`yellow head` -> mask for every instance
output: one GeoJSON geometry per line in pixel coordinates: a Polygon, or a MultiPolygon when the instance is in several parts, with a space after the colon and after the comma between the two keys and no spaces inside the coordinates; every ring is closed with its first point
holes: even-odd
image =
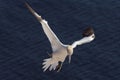
{"type": "Polygon", "coordinates": [[[68,45],[67,49],[68,55],[72,55],[73,53],[73,47],[70,45],[68,45]]]}
{"type": "Polygon", "coordinates": [[[73,53],[73,47],[69,45],[68,44],[67,51],[69,58],[69,64],[71,61],[71,56],[73,53]]]}

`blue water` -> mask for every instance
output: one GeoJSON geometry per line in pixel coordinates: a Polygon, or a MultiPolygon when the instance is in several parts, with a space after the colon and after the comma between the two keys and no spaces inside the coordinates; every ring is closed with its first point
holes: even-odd
{"type": "Polygon", "coordinates": [[[70,65],[67,58],[62,68],[61,72],[58,73],[54,71],[50,72],[43,72],[41,68],[42,60],[49,57],[48,54],[52,52],[51,49],[50,44],[39,23],[34,17],[28,10],[25,6],[22,0],[0,0],[0,80],[120,80],[120,0],[27,0],[32,7],[47,20],[50,26],[62,42],[66,44],[72,44],[73,42],[82,38],[81,33],[86,27],[90,26],[94,27],[96,38],[93,42],[78,47],[74,49],[74,53],[72,57],[72,61],[70,65]]]}

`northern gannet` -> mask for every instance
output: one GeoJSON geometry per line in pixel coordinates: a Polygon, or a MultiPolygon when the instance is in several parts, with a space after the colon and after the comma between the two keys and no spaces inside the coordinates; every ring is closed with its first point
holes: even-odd
{"type": "Polygon", "coordinates": [[[83,34],[83,38],[77,41],[76,41],[71,45],[66,45],[61,42],[60,41],[55,34],[51,29],[48,24],[46,20],[45,19],[41,19],[43,18],[31,8],[28,3],[25,3],[25,4],[29,10],[36,18],[41,24],[45,34],[46,34],[47,37],[51,44],[52,50],[53,51],[50,58],[45,59],[43,60],[44,62],[42,63],[43,67],[41,68],[45,69],[42,71],[46,71],[48,68],[50,72],[52,70],[57,70],[58,73],[61,69],[62,65],[68,55],[69,59],[69,63],[70,63],[72,54],[73,54],[73,50],[77,45],[81,45],[87,43],[88,43],[94,40],[95,38],[94,30],[90,27],[89,27],[84,30],[82,36],[83,34]]]}

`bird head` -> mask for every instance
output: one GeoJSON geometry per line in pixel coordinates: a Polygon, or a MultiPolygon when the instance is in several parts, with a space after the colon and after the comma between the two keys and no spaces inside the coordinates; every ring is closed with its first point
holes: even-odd
{"type": "Polygon", "coordinates": [[[70,45],[67,46],[67,51],[69,59],[69,64],[71,61],[71,57],[73,53],[73,47],[70,45]]]}

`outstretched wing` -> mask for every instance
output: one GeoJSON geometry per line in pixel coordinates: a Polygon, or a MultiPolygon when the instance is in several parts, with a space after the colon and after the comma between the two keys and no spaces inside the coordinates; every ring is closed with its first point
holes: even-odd
{"type": "Polygon", "coordinates": [[[75,41],[72,45],[73,49],[74,48],[78,45],[82,45],[83,44],[88,43],[94,40],[95,37],[92,37],[96,35],[92,34],[91,36],[82,38],[81,40],[75,41]]]}
{"type": "Polygon", "coordinates": [[[78,45],[81,45],[85,43],[92,42],[90,41],[94,40],[95,37],[93,28],[91,27],[89,27],[85,29],[82,34],[83,36],[84,37],[80,40],[76,41],[72,44],[73,49],[74,48],[78,45]]]}
{"type": "Polygon", "coordinates": [[[52,47],[52,50],[55,51],[61,47],[62,45],[62,44],[55,34],[54,33],[49,26],[46,20],[42,19],[42,17],[38,14],[30,7],[28,3],[25,3],[25,4],[29,10],[37,19],[42,25],[42,27],[44,31],[50,42],[52,47]]]}

